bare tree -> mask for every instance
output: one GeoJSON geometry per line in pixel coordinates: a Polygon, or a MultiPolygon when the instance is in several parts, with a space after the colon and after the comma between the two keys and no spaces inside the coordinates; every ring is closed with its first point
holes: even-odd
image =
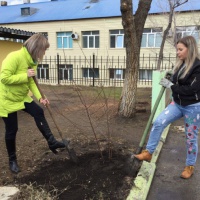
{"type": "Polygon", "coordinates": [[[172,25],[173,15],[174,17],[174,12],[175,8],[176,8],[185,3],[189,1],[187,0],[168,0],[169,6],[170,7],[169,18],[168,25],[163,34],[163,36],[160,49],[159,54],[157,65],[157,69],[160,70],[161,63],[163,59],[163,52],[166,39],[170,29],[172,25]]]}
{"type": "MultiPolygon", "coordinates": [[[[125,35],[126,55],[126,70],[124,84],[118,111],[119,115],[126,117],[131,117],[135,116],[136,110],[136,99],[137,85],[139,65],[140,49],[143,31],[147,16],[151,6],[152,0],[140,0],[138,6],[135,16],[133,16],[133,4],[132,0],[121,0],[122,25],[123,25],[125,35]]],[[[169,6],[169,18],[168,25],[163,34],[163,37],[160,49],[159,54],[157,65],[157,69],[159,70],[163,59],[163,52],[166,39],[168,34],[171,27],[174,14],[174,9],[187,2],[189,0],[168,0],[169,6]]]]}
{"type": "Polygon", "coordinates": [[[118,110],[119,115],[126,117],[132,117],[135,115],[136,111],[136,100],[137,84],[139,64],[140,51],[140,47],[142,38],[142,35],[145,23],[148,13],[149,12],[152,0],[140,0],[138,6],[138,8],[135,14],[135,16],[133,16],[133,4],[132,0],[121,0],[121,7],[122,19],[122,23],[124,30],[125,37],[126,55],[126,70],[124,84],[122,92],[121,99],[119,107],[119,112],[118,110]]]}

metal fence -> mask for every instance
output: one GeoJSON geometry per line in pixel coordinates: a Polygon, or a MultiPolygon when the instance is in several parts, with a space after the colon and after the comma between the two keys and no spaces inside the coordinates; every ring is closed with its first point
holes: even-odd
{"type": "MultiPolygon", "coordinates": [[[[70,57],[62,57],[59,55],[55,56],[54,58],[50,57],[49,58],[45,57],[42,62],[42,63],[38,65],[37,77],[40,83],[56,85],[56,84],[67,85],[78,85],[89,86],[122,87],[124,82],[126,66],[126,57],[99,57],[93,54],[89,58],[78,56],[70,57]]],[[[140,64],[138,74],[138,87],[151,87],[152,83],[152,78],[153,70],[157,69],[158,54],[153,55],[155,56],[147,55],[149,56],[143,55],[140,58],[140,64]]],[[[165,70],[172,69],[175,62],[176,58],[170,55],[164,56],[161,65],[160,70],[165,70]]]]}

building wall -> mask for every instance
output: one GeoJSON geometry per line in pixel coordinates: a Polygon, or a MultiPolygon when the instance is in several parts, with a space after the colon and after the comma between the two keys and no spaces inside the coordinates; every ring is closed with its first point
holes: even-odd
{"type": "MultiPolygon", "coordinates": [[[[120,16],[115,18],[90,19],[78,20],[63,21],[47,22],[27,23],[13,24],[5,24],[1,25],[8,28],[19,29],[28,31],[33,32],[47,32],[50,44],[50,48],[46,52],[46,57],[47,61],[44,63],[49,63],[48,59],[51,57],[55,62],[50,61],[50,74],[54,73],[53,67],[55,70],[57,65],[56,61],[57,53],[63,58],[67,58],[70,63],[65,64],[73,64],[73,70],[79,66],[79,69],[73,73],[75,78],[80,78],[85,85],[92,84],[88,82],[89,78],[87,78],[87,83],[83,76],[82,68],[90,68],[91,66],[88,61],[83,62],[82,60],[90,58],[92,59],[94,53],[98,58],[102,56],[105,61],[108,57],[109,63],[104,61],[104,70],[100,76],[103,79],[107,79],[102,84],[110,86],[109,68],[122,69],[126,67],[124,62],[116,64],[115,67],[111,66],[112,57],[116,60],[119,58],[122,61],[126,55],[125,48],[116,48],[114,49],[110,48],[110,38],[109,31],[112,30],[123,29],[122,24],[122,20],[120,16]],[[90,49],[82,48],[82,39],[81,35],[82,31],[100,31],[100,48],[96,49],[90,49]],[[57,49],[57,42],[56,33],[58,32],[71,32],[76,33],[80,36],[78,40],[73,40],[73,49],[57,49]],[[77,59],[80,61],[76,63],[77,59]],[[72,59],[68,59],[69,57],[72,59]]],[[[141,52],[140,54],[142,58],[140,64],[139,68],[149,74],[156,69],[157,64],[157,60],[160,48],[141,48],[141,52]]],[[[161,66],[162,69],[170,69],[175,62],[176,50],[174,44],[174,37],[170,35],[165,43],[164,54],[164,58],[162,64],[164,67],[161,66]]],[[[172,26],[172,32],[174,29],[174,23],[177,26],[195,26],[199,24],[199,12],[185,12],[176,14],[176,19],[172,26]]],[[[168,24],[168,14],[162,14],[158,15],[157,14],[153,15],[149,15],[147,19],[145,24],[145,28],[162,28],[163,32],[165,30],[168,24]]],[[[153,81],[149,78],[146,82],[142,82],[138,85],[146,87],[146,83],[153,81]]],[[[44,83],[48,83],[53,79],[47,80],[43,79],[44,83]]],[[[13,49],[8,46],[3,45],[11,51],[13,49]]],[[[68,81],[70,85],[72,83],[67,79],[67,82],[63,81],[65,85],[68,81]]],[[[114,83],[114,84],[118,86],[118,83],[114,83]]],[[[57,72],[55,74],[58,78],[57,72]]],[[[51,84],[57,84],[52,82],[51,82],[51,84]]],[[[151,84],[147,85],[151,87],[151,84]]],[[[18,44],[19,46],[22,44],[18,44]]]]}
{"type": "Polygon", "coordinates": [[[7,55],[9,53],[16,50],[20,49],[22,46],[22,45],[23,44],[9,41],[4,41],[0,40],[0,48],[1,46],[0,50],[1,48],[0,59],[0,67],[1,69],[1,65],[3,60],[7,55]]]}
{"type": "MultiPolygon", "coordinates": [[[[51,45],[49,49],[46,53],[47,56],[56,56],[58,52],[58,54],[62,56],[82,56],[80,57],[90,56],[93,54],[106,57],[107,56],[111,57],[114,56],[119,56],[121,57],[126,55],[124,48],[118,49],[110,49],[110,43],[109,30],[119,29],[123,29],[122,24],[121,18],[117,17],[115,18],[92,19],[76,20],[67,21],[45,22],[30,23],[12,24],[4,24],[4,26],[16,29],[20,29],[28,31],[37,32],[48,32],[48,37],[51,45]],[[62,50],[57,48],[56,43],[56,32],[61,32],[63,31],[69,31],[76,32],[79,36],[79,40],[73,40],[73,49],[66,49],[62,50]],[[96,49],[82,49],[81,31],[92,31],[94,30],[100,30],[100,48],[96,49]]],[[[179,26],[199,25],[199,12],[186,12],[182,13],[176,14],[176,25],[179,26]]],[[[163,32],[168,24],[168,14],[164,14],[158,15],[149,15],[146,21],[145,28],[163,27],[163,32]]],[[[175,49],[174,44],[173,37],[168,37],[165,46],[164,54],[175,54],[175,49]]],[[[159,53],[159,48],[141,48],[141,55],[155,55],[159,53]]]]}

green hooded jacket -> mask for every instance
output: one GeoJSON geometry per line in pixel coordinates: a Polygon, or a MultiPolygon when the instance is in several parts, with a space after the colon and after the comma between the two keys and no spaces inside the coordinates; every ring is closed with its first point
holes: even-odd
{"type": "Polygon", "coordinates": [[[33,79],[28,77],[27,74],[28,67],[30,67],[36,71],[37,67],[37,65],[33,60],[29,53],[25,47],[22,47],[20,50],[9,53],[5,59],[3,60],[0,75],[0,117],[7,117],[9,113],[15,112],[19,110],[25,109],[24,102],[28,102],[29,103],[33,101],[33,99],[28,95],[29,91],[30,90],[36,98],[38,101],[41,97],[41,95],[33,79]]]}

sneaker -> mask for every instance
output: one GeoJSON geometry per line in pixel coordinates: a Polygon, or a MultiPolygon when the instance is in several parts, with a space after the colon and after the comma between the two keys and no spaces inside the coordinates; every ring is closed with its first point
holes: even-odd
{"type": "Polygon", "coordinates": [[[135,155],[133,156],[136,158],[141,161],[145,160],[146,161],[151,161],[152,155],[153,154],[150,154],[148,150],[143,150],[141,154],[135,155]]]}
{"type": "Polygon", "coordinates": [[[194,170],[194,166],[186,166],[184,170],[181,175],[181,178],[187,179],[190,178],[193,174],[194,170]]]}

